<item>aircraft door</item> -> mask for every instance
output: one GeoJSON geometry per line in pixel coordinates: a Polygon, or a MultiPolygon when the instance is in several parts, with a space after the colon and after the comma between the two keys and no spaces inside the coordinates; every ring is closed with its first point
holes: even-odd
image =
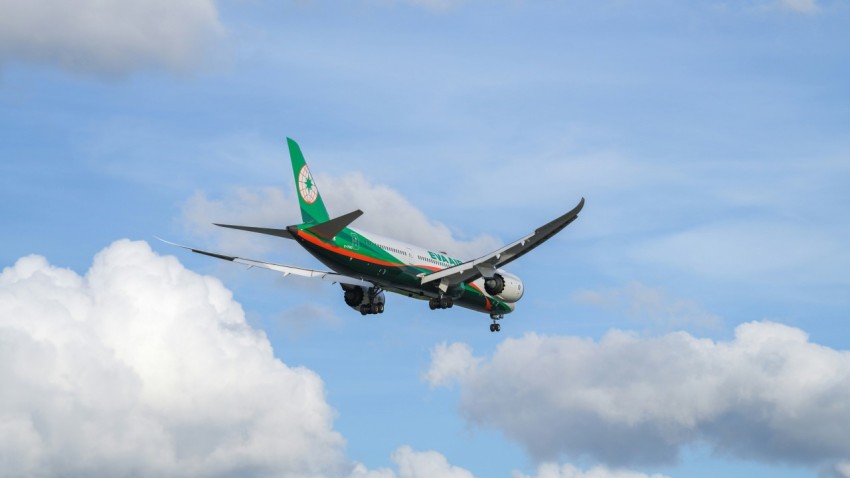
{"type": "Polygon", "coordinates": [[[409,248],[406,249],[407,255],[407,264],[409,265],[413,265],[414,263],[414,258],[413,251],[409,248]]]}

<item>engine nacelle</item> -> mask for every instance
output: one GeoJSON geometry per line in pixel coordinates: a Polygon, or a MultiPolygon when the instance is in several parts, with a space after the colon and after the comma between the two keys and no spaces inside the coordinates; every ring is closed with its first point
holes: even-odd
{"type": "Polygon", "coordinates": [[[509,303],[517,302],[523,296],[523,283],[519,278],[510,274],[503,272],[498,272],[491,278],[484,280],[484,288],[487,293],[509,303]]]}

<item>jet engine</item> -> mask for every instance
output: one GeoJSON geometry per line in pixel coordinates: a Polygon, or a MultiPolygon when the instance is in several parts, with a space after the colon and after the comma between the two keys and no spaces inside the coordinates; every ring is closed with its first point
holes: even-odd
{"type": "Polygon", "coordinates": [[[504,272],[495,273],[491,278],[484,279],[484,288],[487,293],[509,303],[517,302],[523,296],[523,285],[521,280],[517,277],[504,272]]]}
{"type": "Polygon", "coordinates": [[[344,292],[344,298],[346,305],[360,312],[364,315],[369,314],[378,314],[384,312],[385,299],[384,292],[378,289],[351,285],[342,285],[344,292]]]}

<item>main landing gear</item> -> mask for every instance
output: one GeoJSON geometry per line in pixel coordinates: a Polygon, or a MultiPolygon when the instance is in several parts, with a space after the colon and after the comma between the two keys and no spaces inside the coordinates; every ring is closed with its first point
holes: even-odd
{"type": "Polygon", "coordinates": [[[373,303],[371,304],[364,304],[360,306],[360,311],[361,315],[374,314],[380,314],[384,312],[384,303],[373,303]]]}
{"type": "Polygon", "coordinates": [[[445,296],[441,296],[437,298],[431,298],[429,301],[429,306],[431,310],[440,309],[447,309],[453,307],[453,298],[445,296]]]}
{"type": "Polygon", "coordinates": [[[367,303],[361,305],[360,308],[361,315],[374,314],[379,314],[384,312],[384,298],[382,289],[378,287],[372,287],[367,290],[367,303]]]}
{"type": "Polygon", "coordinates": [[[490,318],[494,321],[493,322],[490,326],[490,332],[499,332],[501,329],[500,324],[495,321],[502,319],[505,316],[502,314],[492,314],[490,318]]]}
{"type": "Polygon", "coordinates": [[[359,311],[362,315],[373,314],[379,314],[384,312],[385,302],[384,294],[382,289],[378,287],[367,288],[358,286],[347,286],[343,285],[345,304],[359,311]]]}

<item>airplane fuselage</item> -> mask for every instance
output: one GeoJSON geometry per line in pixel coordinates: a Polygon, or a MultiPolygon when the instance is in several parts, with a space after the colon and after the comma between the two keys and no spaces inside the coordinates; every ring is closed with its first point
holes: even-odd
{"type": "MultiPolygon", "coordinates": [[[[452,297],[454,305],[493,315],[502,315],[512,312],[515,308],[514,304],[486,292],[483,279],[462,283],[443,292],[435,283],[421,284],[421,276],[464,262],[446,254],[353,228],[346,228],[329,240],[320,237],[303,228],[293,228],[289,230],[297,242],[321,262],[338,273],[372,282],[379,285],[382,289],[409,297],[426,300],[447,296],[452,297]]],[[[519,285],[521,295],[522,285],[517,277],[499,269],[500,274],[515,280],[519,285]]]]}

